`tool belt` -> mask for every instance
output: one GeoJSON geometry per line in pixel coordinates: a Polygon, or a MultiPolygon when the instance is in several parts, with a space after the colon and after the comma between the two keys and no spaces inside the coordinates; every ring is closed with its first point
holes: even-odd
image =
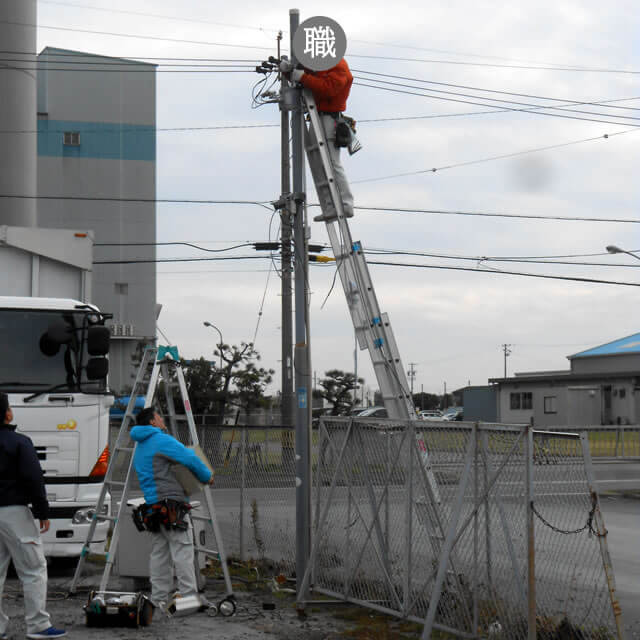
{"type": "Polygon", "coordinates": [[[132,511],[132,516],[134,524],[139,531],[148,531],[154,533],[159,533],[161,526],[170,531],[175,530],[184,531],[188,530],[189,522],[187,516],[192,507],[189,503],[182,502],[170,499],[166,499],[153,504],[144,503],[132,511]]]}
{"type": "Polygon", "coordinates": [[[356,133],[356,121],[352,118],[341,113],[339,113],[335,118],[336,126],[335,147],[348,147],[351,143],[355,133],[356,133]]]}

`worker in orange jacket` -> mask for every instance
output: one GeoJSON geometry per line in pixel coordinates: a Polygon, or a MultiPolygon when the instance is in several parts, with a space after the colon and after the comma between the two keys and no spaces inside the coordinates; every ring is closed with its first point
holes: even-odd
{"type": "MultiPolygon", "coordinates": [[[[336,127],[338,118],[346,108],[346,104],[353,81],[353,77],[344,57],[337,65],[328,70],[315,72],[305,69],[293,69],[290,74],[291,81],[300,83],[305,87],[310,89],[314,97],[326,137],[334,170],[336,184],[342,200],[343,210],[345,217],[353,217],[354,200],[340,158],[340,147],[336,147],[336,127]]],[[[322,214],[313,219],[317,221],[325,221],[337,218],[335,210],[328,195],[328,187],[323,187],[318,194],[320,202],[324,205],[322,214]]],[[[312,137],[311,143],[316,144],[312,137]]]]}

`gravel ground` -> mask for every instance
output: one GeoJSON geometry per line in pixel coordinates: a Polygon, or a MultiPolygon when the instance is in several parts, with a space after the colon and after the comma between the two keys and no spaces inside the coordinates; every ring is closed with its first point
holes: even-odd
{"type": "MultiPolygon", "coordinates": [[[[48,607],[54,626],[66,629],[70,638],[100,640],[118,640],[128,638],[139,640],[175,640],[181,637],[190,640],[221,639],[228,640],[255,640],[268,638],[272,640],[335,640],[348,637],[369,640],[376,638],[419,638],[415,630],[403,628],[406,623],[373,615],[361,608],[336,605],[329,607],[310,607],[302,618],[297,614],[293,596],[264,589],[259,591],[235,591],[238,608],[235,616],[228,618],[198,613],[182,617],[173,617],[155,612],[151,626],[136,628],[86,628],[83,607],[86,603],[88,589],[99,581],[99,573],[95,570],[93,577],[87,577],[75,596],[67,598],[67,592],[73,573],[73,565],[61,566],[58,562],[49,567],[49,590],[48,607]],[[366,628],[384,626],[383,635],[372,634],[366,628]],[[264,610],[263,603],[273,603],[276,609],[264,610]]],[[[17,640],[25,637],[24,611],[20,584],[15,576],[9,576],[5,585],[3,608],[10,618],[9,633],[11,638],[17,640]]],[[[210,580],[205,592],[206,598],[217,604],[223,597],[221,583],[210,580]]],[[[131,581],[116,578],[111,581],[110,589],[128,591],[132,589],[131,581]]]]}

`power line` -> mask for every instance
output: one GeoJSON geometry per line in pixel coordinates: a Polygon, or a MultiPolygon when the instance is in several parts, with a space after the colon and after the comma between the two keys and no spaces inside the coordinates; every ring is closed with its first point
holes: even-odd
{"type": "Polygon", "coordinates": [[[174,15],[158,14],[116,9],[110,8],[105,8],[55,0],[39,0],[40,4],[51,4],[111,13],[115,13],[129,15],[134,15],[142,17],[152,17],[162,19],[166,19],[174,21],[187,22],[198,24],[210,24],[210,25],[227,27],[277,33],[277,29],[268,29],[244,25],[216,22],[202,19],[190,18],[174,15]]]}
{"type": "Polygon", "coordinates": [[[448,169],[478,164],[495,160],[505,159],[538,152],[561,148],[593,141],[597,140],[608,139],[620,135],[637,131],[637,128],[612,133],[608,133],[598,136],[551,145],[505,154],[494,156],[458,163],[414,171],[352,181],[352,184],[379,181],[393,178],[432,173],[448,169]]]}
{"type": "MultiPolygon", "coordinates": [[[[551,113],[538,110],[545,108],[553,108],[540,105],[529,108],[520,108],[508,107],[500,105],[501,108],[507,111],[529,113],[551,117],[616,125],[617,126],[639,126],[632,123],[618,122],[596,118],[590,118],[579,116],[574,116],[555,112],[551,113]]],[[[354,82],[355,85],[401,94],[414,95],[420,97],[443,101],[460,103],[486,107],[494,107],[499,105],[490,104],[457,98],[450,98],[439,95],[433,95],[425,93],[419,93],[397,89],[391,87],[385,86],[367,84],[362,82],[354,82]]],[[[427,91],[457,95],[467,95],[457,93],[419,87],[403,84],[354,76],[355,78],[367,80],[395,86],[402,86],[417,89],[421,91],[427,91]]],[[[496,99],[488,98],[483,99],[496,101],[496,99]]],[[[475,96],[468,96],[473,98],[482,99],[475,96]]],[[[619,118],[624,116],[616,116],[609,116],[619,118]]],[[[509,101],[501,100],[503,103],[509,101]]]]}
{"type": "Polygon", "coordinates": [[[575,67],[569,66],[565,67],[536,65],[520,65],[489,63],[428,59],[397,57],[356,54],[350,53],[348,57],[352,58],[375,59],[408,62],[415,62],[437,64],[448,64],[462,66],[491,67],[496,68],[505,68],[554,71],[573,72],[604,73],[616,73],[638,75],[640,71],[621,69],[575,67]]]}
{"type": "Polygon", "coordinates": [[[221,46],[235,48],[273,51],[273,47],[262,47],[258,46],[194,40],[171,38],[156,36],[143,35],[84,29],[31,23],[25,23],[5,20],[0,23],[7,24],[68,32],[85,33],[95,35],[104,35],[113,37],[130,38],[145,40],[159,41],[214,46],[221,46]]]}
{"type": "MultiPolygon", "coordinates": [[[[476,91],[531,98],[536,99],[580,105],[600,105],[609,102],[628,101],[640,99],[640,97],[623,98],[619,99],[602,101],[581,101],[571,100],[567,98],[561,98],[505,91],[472,86],[455,84],[404,76],[356,69],[352,69],[352,72],[404,80],[449,87],[466,89],[476,91]]],[[[614,108],[638,111],[638,108],[621,106],[611,106],[614,108]]]]}
{"type": "MultiPolygon", "coordinates": [[[[277,33],[281,30],[285,35],[289,31],[241,24],[223,23],[194,18],[186,18],[182,16],[139,12],[98,7],[54,0],[40,0],[40,3],[60,5],[97,11],[133,15],[200,24],[208,24],[226,27],[259,31],[264,33],[268,32],[277,33]]],[[[408,49],[480,58],[524,62],[539,65],[547,65],[552,68],[557,67],[569,67],[573,70],[588,71],[593,70],[585,66],[551,63],[533,62],[529,60],[521,60],[514,58],[484,54],[479,54],[413,46],[357,39],[350,39],[350,42],[354,42],[379,46],[408,49]]]]}
{"type": "Polygon", "coordinates": [[[439,265],[431,265],[377,261],[366,261],[370,264],[385,266],[391,266],[413,268],[435,269],[461,271],[495,275],[511,275],[535,278],[549,279],[580,282],[591,283],[616,285],[636,287],[640,287],[640,283],[633,283],[572,276],[557,276],[545,274],[535,274],[523,272],[496,270],[477,269],[466,267],[439,265]]]}
{"type": "Polygon", "coordinates": [[[546,215],[505,213],[491,212],[478,212],[457,210],[400,208],[394,207],[355,206],[354,209],[374,211],[425,214],[450,215],[472,216],[506,218],[534,219],[543,220],[571,221],[588,222],[600,222],[623,223],[640,224],[640,219],[610,218],[546,215]]]}
{"type": "Polygon", "coordinates": [[[159,247],[162,246],[187,246],[202,251],[212,253],[219,253],[246,247],[253,246],[254,243],[244,243],[220,249],[212,249],[200,246],[193,243],[181,241],[176,241],[172,242],[144,242],[122,243],[94,243],[93,247],[126,247],[149,246],[159,247]]]}
{"type": "MultiPolygon", "coordinates": [[[[156,128],[149,124],[146,129],[135,128],[125,124],[121,128],[117,128],[117,122],[112,129],[107,130],[95,129],[82,129],[81,133],[117,134],[118,135],[130,133],[135,135],[146,134],[154,134],[158,132],[202,131],[207,130],[228,130],[241,129],[264,128],[273,128],[281,126],[276,124],[254,124],[208,126],[196,127],[178,127],[156,128]]],[[[36,130],[0,130],[0,134],[38,134],[43,135],[65,133],[69,129],[44,129],[36,130]]]]}
{"type": "MultiPolygon", "coordinates": [[[[151,198],[126,198],[87,196],[51,196],[47,195],[33,196],[0,194],[0,198],[11,199],[27,199],[65,201],[88,201],[111,202],[178,204],[215,205],[228,204],[260,206],[272,212],[269,200],[260,201],[254,200],[223,200],[151,198]]],[[[456,210],[424,209],[417,209],[389,207],[356,206],[355,209],[388,212],[473,216],[503,218],[512,218],[550,220],[589,222],[626,223],[636,224],[640,223],[640,219],[557,216],[551,216],[528,214],[485,212],[476,212],[456,210]]],[[[308,206],[320,206],[315,203],[308,206]]]]}
{"type": "MultiPolygon", "coordinates": [[[[403,263],[384,261],[368,261],[368,264],[373,265],[412,268],[434,269],[469,272],[496,275],[510,275],[535,278],[559,280],[577,282],[615,285],[636,287],[640,287],[640,283],[635,283],[571,276],[558,276],[546,274],[536,274],[524,272],[482,269],[476,269],[468,267],[440,265],[433,265],[410,263],[403,263]]],[[[273,259],[275,256],[234,256],[198,258],[141,259],[110,261],[94,261],[94,264],[134,264],[180,262],[194,262],[263,259],[273,259]]]]}
{"type": "MultiPolygon", "coordinates": [[[[35,58],[40,62],[47,62],[51,56],[56,58],[56,63],[60,62],[57,58],[68,58],[83,59],[83,62],[75,62],[75,64],[90,64],[85,62],[86,58],[98,58],[102,59],[113,60],[113,64],[136,64],[146,60],[161,61],[198,62],[223,62],[256,64],[261,62],[260,58],[242,59],[235,58],[183,57],[161,56],[154,57],[137,55],[127,56],[113,56],[102,54],[88,53],[62,50],[50,51],[43,50],[39,55],[32,51],[0,50],[0,54],[5,55],[23,55],[28,57],[29,61],[35,58]],[[39,56],[46,52],[47,59],[42,61],[39,56]]],[[[70,64],[74,64],[74,61],[61,61],[70,64]]],[[[97,62],[92,64],[108,64],[105,62],[97,62]]]]}

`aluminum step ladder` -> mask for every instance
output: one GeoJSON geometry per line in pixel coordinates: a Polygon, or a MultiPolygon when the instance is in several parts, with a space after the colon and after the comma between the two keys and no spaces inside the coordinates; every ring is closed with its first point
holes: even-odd
{"type": "MultiPolygon", "coordinates": [[[[178,421],[186,421],[188,426],[188,445],[195,446],[199,443],[183,372],[178,361],[178,353],[175,347],[154,347],[145,348],[143,356],[113,450],[98,501],[69,591],[73,595],[82,576],[87,557],[90,553],[105,557],[105,565],[100,584],[96,594],[106,593],[119,542],[121,519],[129,514],[127,502],[133,478],[133,458],[137,444],[130,445],[129,429],[135,422],[134,409],[137,395],[145,395],[145,407],[151,406],[162,380],[168,410],[169,430],[174,437],[178,437],[178,421]],[[97,524],[102,521],[113,521],[113,530],[108,552],[96,553],[91,547],[97,524]],[[108,495],[112,489],[122,490],[116,516],[102,513],[108,495]],[[179,392],[185,411],[183,415],[175,415],[174,390],[179,392]],[[127,468],[125,482],[114,480],[115,472],[126,464],[127,468]]],[[[206,485],[202,487],[205,516],[190,514],[191,519],[208,523],[213,529],[215,549],[203,547],[195,540],[194,551],[216,559],[221,563],[226,589],[225,600],[233,601],[234,597],[221,535],[216,516],[210,487],[206,485]]]]}
{"type": "MultiPolygon", "coordinates": [[[[327,230],[360,350],[368,349],[385,408],[390,418],[405,420],[418,420],[404,368],[388,315],[381,312],[371,278],[361,242],[353,241],[336,181],[332,162],[324,129],[312,93],[309,89],[302,89],[302,99],[307,115],[304,134],[306,153],[322,211],[326,217],[330,211],[338,213],[336,217],[325,220],[327,230]]],[[[426,447],[421,447],[422,460],[436,503],[440,502],[439,492],[426,447]]]]}

